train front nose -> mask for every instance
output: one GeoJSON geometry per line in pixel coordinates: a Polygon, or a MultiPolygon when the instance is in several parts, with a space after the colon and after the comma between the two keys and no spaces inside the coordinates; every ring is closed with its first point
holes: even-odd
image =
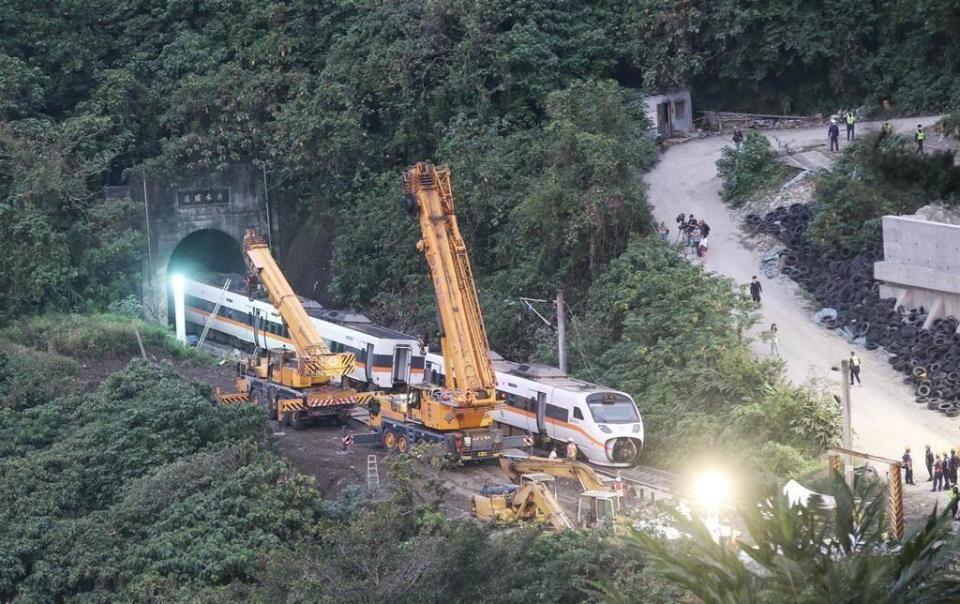
{"type": "Polygon", "coordinates": [[[637,438],[629,437],[617,437],[607,441],[605,445],[605,450],[607,458],[610,462],[618,464],[634,464],[639,461],[639,458],[642,451],[643,441],[637,438]]]}

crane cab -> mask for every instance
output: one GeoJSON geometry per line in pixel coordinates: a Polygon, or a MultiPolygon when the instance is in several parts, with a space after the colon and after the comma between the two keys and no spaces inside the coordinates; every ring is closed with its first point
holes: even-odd
{"type": "Polygon", "coordinates": [[[581,493],[578,498],[577,521],[578,526],[585,528],[598,528],[612,525],[615,517],[620,512],[620,495],[612,491],[588,490],[581,493]]]}

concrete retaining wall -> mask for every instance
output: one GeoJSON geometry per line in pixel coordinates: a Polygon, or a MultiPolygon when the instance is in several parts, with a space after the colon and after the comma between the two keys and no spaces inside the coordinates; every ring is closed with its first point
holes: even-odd
{"type": "Polygon", "coordinates": [[[923,307],[929,312],[928,325],[935,319],[952,315],[960,318],[960,225],[932,222],[906,216],[886,216],[882,218],[884,254],[884,260],[874,264],[874,278],[881,282],[880,293],[882,297],[896,297],[899,305],[909,308],[923,307]]]}

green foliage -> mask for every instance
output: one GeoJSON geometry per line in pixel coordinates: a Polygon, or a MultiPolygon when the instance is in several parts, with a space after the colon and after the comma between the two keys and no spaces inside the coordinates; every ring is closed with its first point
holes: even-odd
{"type": "Polygon", "coordinates": [[[782,183],[792,172],[789,168],[778,161],[766,136],[757,132],[748,132],[739,151],[729,146],[722,148],[720,158],[716,163],[719,174],[723,181],[721,195],[724,200],[734,207],[744,204],[754,196],[782,183]]]}
{"type": "Polygon", "coordinates": [[[587,301],[583,346],[586,357],[596,362],[576,368],[586,376],[629,392],[637,401],[646,425],[645,459],[649,462],[679,466],[696,463],[700,458],[755,463],[761,469],[769,469],[769,461],[756,453],[769,442],[789,448],[795,453],[777,465],[792,474],[805,469],[807,463],[837,439],[839,420],[835,406],[821,394],[784,384],[776,362],[756,360],[738,336],[754,321],[752,306],[731,281],[704,273],[702,269],[685,262],[671,247],[653,238],[633,239],[628,248],[594,283],[587,301]]]}
{"type": "Polygon", "coordinates": [[[33,119],[0,124],[0,171],[7,176],[0,178],[0,252],[6,260],[0,275],[0,289],[9,294],[0,298],[0,320],[21,314],[76,307],[84,303],[101,308],[118,295],[131,293],[137,285],[140,252],[139,215],[130,203],[119,202],[108,204],[94,197],[90,185],[100,179],[124,142],[107,119],[85,116],[68,119],[58,123],[33,119]]]}
{"type": "Polygon", "coordinates": [[[0,332],[0,338],[8,339],[23,346],[55,352],[70,357],[87,360],[94,359],[128,359],[141,354],[134,330],[139,331],[147,353],[202,363],[209,362],[211,357],[195,349],[182,346],[164,326],[123,315],[109,315],[49,314],[24,319],[0,332]]]}
{"type": "Polygon", "coordinates": [[[954,205],[960,197],[960,168],[955,167],[953,154],[944,152],[921,155],[915,153],[912,140],[902,134],[883,141],[870,134],[846,149],[834,169],[818,178],[814,195],[813,218],[807,235],[815,245],[858,252],[880,241],[882,233],[881,217],[890,214],[910,214],[934,200],[954,205]]]}
{"type": "MultiPolygon", "coordinates": [[[[854,490],[848,487],[841,476],[835,475],[821,491],[835,498],[836,506],[831,510],[815,499],[805,505],[792,507],[777,485],[763,490],[760,497],[736,507],[741,526],[745,526],[750,538],[740,541],[739,554],[726,545],[716,543],[703,521],[671,510],[674,521],[687,535],[688,547],[677,547],[646,534],[634,532],[626,538],[627,545],[650,558],[653,571],[707,602],[738,604],[777,601],[793,603],[834,602],[872,602],[891,603],[952,601],[960,597],[960,576],[950,562],[959,542],[951,530],[949,514],[932,511],[927,518],[910,527],[899,546],[886,538],[886,498],[879,483],[859,483],[854,490]]],[[[609,588],[609,599],[626,602],[627,594],[609,588]]]]}
{"type": "Polygon", "coordinates": [[[183,601],[438,602],[477,599],[496,602],[577,602],[587,600],[590,586],[601,579],[653,602],[671,602],[679,592],[645,571],[643,558],[628,555],[604,532],[549,534],[533,529],[497,535],[473,521],[445,519],[438,494],[422,489],[421,463],[410,456],[393,456],[386,465],[392,494],[384,501],[367,500],[357,488],[346,490],[337,501],[322,502],[312,480],[296,473],[272,450],[262,413],[251,406],[216,406],[196,387],[157,367],[136,360],[90,394],[51,400],[21,411],[0,408],[0,597],[5,601],[183,601]]]}
{"type": "Polygon", "coordinates": [[[74,378],[79,375],[81,367],[77,361],[55,353],[38,351],[13,343],[0,336],[0,408],[7,407],[16,410],[22,410],[42,404],[73,391],[77,384],[74,378]]]}

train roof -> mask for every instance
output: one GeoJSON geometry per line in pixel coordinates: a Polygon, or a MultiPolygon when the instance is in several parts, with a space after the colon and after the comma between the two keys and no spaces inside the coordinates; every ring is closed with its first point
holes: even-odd
{"type": "MultiPolygon", "coordinates": [[[[369,318],[362,314],[351,310],[336,310],[326,308],[317,301],[297,295],[297,297],[310,317],[334,323],[377,338],[417,341],[414,337],[399,331],[375,324],[369,318]]],[[[195,275],[197,281],[203,282],[212,287],[221,287],[227,278],[231,279],[229,291],[246,297],[247,293],[243,285],[243,275],[226,273],[199,273],[195,275]]],[[[256,301],[270,303],[265,297],[256,297],[256,301]]]]}
{"type": "Polygon", "coordinates": [[[495,370],[522,378],[533,380],[538,383],[566,390],[585,392],[606,392],[615,391],[613,389],[583,381],[569,376],[556,367],[538,363],[517,363],[505,360],[497,354],[498,358],[491,358],[495,370]]]}

